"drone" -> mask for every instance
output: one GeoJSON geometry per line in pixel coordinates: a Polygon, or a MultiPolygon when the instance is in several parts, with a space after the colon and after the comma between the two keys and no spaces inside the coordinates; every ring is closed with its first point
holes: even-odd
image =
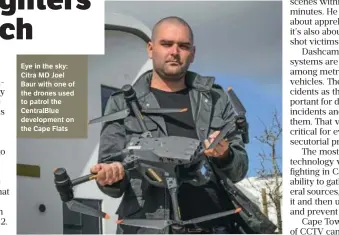
{"type": "MultiPolygon", "coordinates": [[[[221,129],[219,134],[207,148],[198,140],[185,137],[169,136],[156,138],[152,136],[151,132],[147,130],[143,115],[147,114],[158,115],[163,115],[167,113],[186,112],[187,108],[179,109],[167,109],[161,108],[153,109],[140,109],[137,100],[136,93],[131,85],[126,85],[120,88],[129,107],[124,110],[120,111],[91,120],[89,124],[106,122],[110,122],[123,119],[131,115],[135,116],[143,132],[140,136],[132,138],[122,151],[112,154],[108,157],[100,160],[99,163],[108,163],[117,157],[121,157],[123,166],[126,171],[136,170],[151,184],[155,186],[168,189],[171,197],[174,218],[170,220],[166,220],[158,219],[154,220],[148,219],[120,219],[116,223],[125,225],[157,229],[161,230],[172,225],[182,225],[193,224],[235,214],[243,210],[240,206],[232,210],[204,216],[185,221],[181,220],[180,210],[177,197],[178,190],[181,184],[185,183],[189,183],[195,186],[203,185],[210,181],[213,173],[214,173],[208,158],[203,154],[205,150],[213,148],[224,138],[230,140],[240,133],[245,144],[249,143],[248,130],[248,124],[245,117],[246,111],[232,89],[228,88],[228,95],[235,111],[234,122],[228,123],[221,129]],[[188,174],[182,174],[177,168],[189,168],[188,174]]],[[[73,187],[91,180],[95,179],[96,175],[90,174],[71,180],[65,168],[58,168],[54,170],[54,180],[56,188],[60,195],[61,199],[71,211],[106,219],[111,217],[106,213],[92,208],[74,200],[73,187]]]]}

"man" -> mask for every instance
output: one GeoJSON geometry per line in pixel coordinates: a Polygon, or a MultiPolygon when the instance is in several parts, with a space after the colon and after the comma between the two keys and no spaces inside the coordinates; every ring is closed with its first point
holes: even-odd
{"type": "MultiPolygon", "coordinates": [[[[234,113],[228,98],[220,86],[216,85],[213,78],[201,76],[187,69],[194,60],[195,53],[194,38],[191,28],[185,21],[177,17],[168,17],[158,22],[154,27],[152,33],[152,39],[147,48],[148,55],[153,61],[153,70],[143,73],[134,86],[140,105],[146,108],[188,108],[188,112],[168,114],[161,116],[150,116],[150,119],[145,119],[146,125],[154,137],[167,136],[180,136],[198,139],[208,147],[224,125],[232,120],[234,113]]],[[[106,194],[116,198],[124,196],[117,212],[120,218],[168,219],[172,217],[171,203],[168,191],[151,185],[135,171],[125,172],[119,158],[114,163],[98,164],[91,168],[91,172],[98,175],[97,180],[99,188],[106,194]]],[[[184,184],[179,188],[178,199],[181,214],[183,221],[201,216],[229,210],[234,208],[224,191],[213,180],[204,186],[196,187],[189,184],[184,184]]],[[[231,141],[223,140],[213,149],[205,151],[205,155],[230,179],[234,182],[238,182],[244,178],[248,169],[248,157],[240,136],[231,141]]],[[[135,117],[129,116],[124,120],[107,123],[103,126],[100,144],[99,159],[106,157],[124,148],[132,135],[141,135],[141,130],[135,117]]],[[[162,233],[237,233],[233,225],[232,215],[185,227],[173,226],[162,233]]],[[[106,109],[106,114],[119,111],[127,107],[122,94],[118,92],[110,97],[106,109]]],[[[149,233],[160,232],[155,230],[122,225],[118,225],[117,233],[149,233]]]]}

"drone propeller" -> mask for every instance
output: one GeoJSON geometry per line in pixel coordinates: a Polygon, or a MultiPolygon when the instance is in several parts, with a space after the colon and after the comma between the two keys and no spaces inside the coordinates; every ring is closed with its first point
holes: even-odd
{"type": "MultiPolygon", "coordinates": [[[[228,90],[228,94],[229,98],[234,110],[237,128],[241,130],[243,141],[245,143],[249,143],[249,139],[247,129],[248,131],[248,124],[246,120],[246,111],[240,100],[238,98],[235,93],[231,87],[229,87],[228,90]]],[[[227,123],[207,149],[211,149],[215,148],[220,141],[228,134],[229,134],[228,138],[232,138],[235,135],[240,133],[237,130],[231,133],[226,133],[232,130],[233,124],[231,123],[227,123]]]]}
{"type": "MultiPolygon", "coordinates": [[[[126,110],[119,111],[115,113],[110,114],[97,118],[93,119],[89,121],[89,124],[92,124],[102,122],[107,122],[114,121],[126,118],[131,112],[130,113],[130,109],[124,109],[126,110]]],[[[139,112],[146,114],[152,114],[156,115],[158,114],[177,113],[185,112],[189,109],[185,108],[180,109],[168,108],[151,108],[149,109],[143,109],[139,112]]]]}
{"type": "Polygon", "coordinates": [[[157,220],[139,219],[121,219],[123,220],[119,220],[115,223],[119,224],[131,226],[140,227],[146,228],[157,229],[161,230],[172,224],[171,220],[157,220]]]}
{"type": "Polygon", "coordinates": [[[75,200],[70,200],[72,201],[65,202],[69,210],[96,217],[107,219],[111,218],[110,217],[108,214],[95,209],[85,205],[75,200]]]}
{"type": "Polygon", "coordinates": [[[163,220],[158,220],[136,219],[122,219],[117,221],[117,224],[120,224],[132,226],[149,228],[162,230],[171,225],[183,225],[194,224],[202,222],[211,220],[222,217],[227,216],[238,213],[243,209],[240,208],[236,208],[236,209],[218,213],[213,214],[199,217],[189,220],[185,221],[163,220]]]}
{"type": "Polygon", "coordinates": [[[174,113],[178,113],[185,112],[189,109],[185,108],[180,109],[176,108],[151,108],[149,109],[143,109],[142,108],[141,113],[154,114],[161,114],[174,113]]]}
{"type": "Polygon", "coordinates": [[[126,118],[130,113],[130,110],[128,109],[124,109],[126,110],[119,111],[115,113],[110,114],[97,118],[93,119],[89,121],[89,124],[92,124],[100,122],[106,122],[113,121],[126,118]]]}

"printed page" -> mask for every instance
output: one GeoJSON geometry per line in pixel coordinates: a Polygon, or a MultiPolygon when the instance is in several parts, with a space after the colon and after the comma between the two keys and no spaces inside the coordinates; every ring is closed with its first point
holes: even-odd
{"type": "Polygon", "coordinates": [[[339,98],[337,67],[338,9],[336,1],[305,0],[273,1],[152,1],[35,0],[16,1],[0,1],[0,114],[2,131],[0,135],[0,234],[177,234],[181,233],[230,234],[274,234],[309,235],[336,234],[338,161],[336,161],[339,129],[335,128],[339,98]]]}

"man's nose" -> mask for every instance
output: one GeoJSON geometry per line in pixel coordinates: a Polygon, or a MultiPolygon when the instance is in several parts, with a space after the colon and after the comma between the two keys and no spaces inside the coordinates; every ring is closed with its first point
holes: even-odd
{"type": "Polygon", "coordinates": [[[175,44],[171,47],[170,52],[170,53],[174,55],[179,54],[179,49],[178,45],[175,44]]]}

